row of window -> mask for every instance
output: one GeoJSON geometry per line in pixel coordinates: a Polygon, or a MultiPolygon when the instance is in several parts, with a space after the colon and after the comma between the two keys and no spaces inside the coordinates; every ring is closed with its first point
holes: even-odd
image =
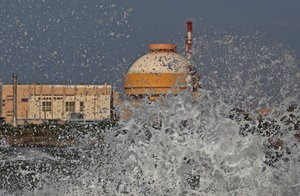
{"type": "MultiPolygon", "coordinates": [[[[75,112],[75,102],[73,101],[68,101],[70,102],[65,102],[65,111],[68,112],[75,112]]],[[[52,102],[48,101],[43,101],[42,104],[42,111],[49,112],[53,111],[52,110],[52,102]]],[[[83,112],[84,110],[84,102],[80,102],[80,112],[83,112]]]]}
{"type": "Polygon", "coordinates": [[[38,100],[53,100],[51,99],[56,100],[61,100],[64,98],[62,97],[41,97],[43,98],[38,97],[38,100]]]}

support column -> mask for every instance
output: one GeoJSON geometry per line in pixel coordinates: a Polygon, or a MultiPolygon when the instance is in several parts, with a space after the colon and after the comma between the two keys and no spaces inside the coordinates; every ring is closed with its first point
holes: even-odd
{"type": "Polygon", "coordinates": [[[13,127],[17,127],[17,75],[15,74],[13,74],[13,127]]]}

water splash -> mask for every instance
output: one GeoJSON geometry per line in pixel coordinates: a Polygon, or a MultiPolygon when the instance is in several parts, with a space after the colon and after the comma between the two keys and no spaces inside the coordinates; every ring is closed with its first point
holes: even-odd
{"type": "Polygon", "coordinates": [[[295,55],[293,51],[283,44],[268,40],[266,35],[255,30],[251,30],[237,34],[230,31],[215,27],[203,27],[204,35],[195,39],[195,51],[196,55],[194,56],[195,64],[199,66],[203,79],[204,86],[211,90],[215,94],[219,94],[220,97],[227,96],[228,101],[237,103],[237,100],[248,101],[248,104],[252,104],[257,105],[263,99],[272,104],[279,103],[285,100],[289,97],[293,97],[299,100],[300,84],[299,65],[297,65],[295,55]],[[228,91],[229,89],[230,93],[223,91],[228,91]]]}
{"type": "MultiPolygon", "coordinates": [[[[299,153],[296,152],[300,145],[292,138],[292,134],[285,133],[289,140],[284,140],[286,143],[284,148],[291,145],[295,154],[288,160],[280,160],[272,166],[266,164],[266,153],[272,153],[276,150],[267,147],[268,137],[264,137],[257,133],[244,136],[240,133],[240,124],[222,115],[227,109],[222,104],[216,105],[206,104],[205,100],[198,105],[185,95],[174,98],[170,98],[163,102],[157,102],[152,105],[145,106],[138,112],[140,117],[136,117],[125,123],[121,127],[113,131],[119,133],[117,137],[109,133],[106,137],[106,141],[111,141],[114,145],[110,147],[112,152],[117,152],[112,157],[113,176],[118,176],[111,181],[105,181],[109,189],[106,193],[126,193],[136,195],[164,195],[209,194],[213,195],[220,194],[266,195],[281,194],[295,194],[299,187],[296,182],[299,175],[297,164],[299,164],[299,153]]],[[[285,129],[282,124],[281,130],[285,129]]]]}
{"type": "MultiPolygon", "coordinates": [[[[21,164],[24,186],[5,190],[10,194],[19,194],[18,188],[20,188],[23,195],[296,195],[300,192],[299,143],[295,136],[300,133],[299,82],[299,72],[292,52],[279,44],[266,45],[255,35],[247,36],[229,35],[220,32],[220,36],[204,36],[196,39],[200,49],[195,51],[195,63],[202,74],[205,87],[201,92],[198,101],[193,100],[186,91],[176,97],[168,96],[165,100],[145,104],[139,109],[133,110],[133,117],[127,121],[121,122],[116,127],[107,127],[98,135],[93,134],[81,136],[81,145],[75,148],[39,150],[42,156],[28,157],[28,168],[20,162],[13,162],[13,167],[21,164]],[[261,107],[273,108],[273,112],[267,117],[259,116],[257,110],[261,107]],[[33,187],[26,184],[32,178],[36,179],[33,187]],[[51,165],[45,165],[47,161],[51,165]]],[[[9,162],[13,160],[8,156],[0,161],[4,167],[9,162]]],[[[8,171],[8,176],[12,174],[8,171]]]]}

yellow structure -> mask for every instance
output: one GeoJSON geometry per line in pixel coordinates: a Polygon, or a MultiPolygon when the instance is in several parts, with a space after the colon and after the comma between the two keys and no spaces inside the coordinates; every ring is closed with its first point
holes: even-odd
{"type": "MultiPolygon", "coordinates": [[[[66,121],[73,120],[94,121],[106,119],[110,118],[112,114],[111,110],[114,104],[116,104],[113,98],[117,94],[112,91],[111,85],[41,85],[33,84],[31,85],[16,85],[17,89],[16,98],[16,114],[17,124],[34,123],[40,123],[52,121],[66,121]]],[[[14,115],[14,106],[13,102],[14,98],[13,85],[2,85],[2,93],[1,97],[2,101],[2,115],[7,123],[13,123],[14,115]]]]}
{"type": "Polygon", "coordinates": [[[150,52],[141,57],[136,61],[134,63],[129,70],[125,78],[125,85],[124,83],[125,94],[131,97],[135,97],[140,98],[140,97],[149,96],[150,100],[154,100],[157,96],[168,94],[166,93],[177,94],[183,90],[190,87],[193,92],[194,85],[200,81],[198,80],[193,83],[192,79],[191,70],[191,66],[188,60],[184,57],[176,53],[176,45],[172,44],[150,44],[149,47],[150,52]]]}

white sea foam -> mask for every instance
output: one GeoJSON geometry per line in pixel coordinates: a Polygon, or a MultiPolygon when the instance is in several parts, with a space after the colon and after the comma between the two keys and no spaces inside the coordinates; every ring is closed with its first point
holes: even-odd
{"type": "MultiPolygon", "coordinates": [[[[122,122],[116,127],[107,128],[103,134],[103,142],[96,148],[89,148],[88,142],[96,139],[91,135],[80,140],[84,144],[78,147],[78,157],[76,167],[69,167],[71,174],[58,171],[51,173],[44,173],[37,171],[37,178],[48,179],[44,180],[33,189],[28,191],[21,190],[23,195],[298,195],[300,191],[300,148],[300,144],[294,135],[299,133],[300,112],[299,105],[291,109],[292,104],[299,104],[299,71],[295,63],[293,53],[281,45],[275,44],[265,44],[256,36],[240,36],[231,34],[222,38],[204,36],[196,39],[195,62],[203,76],[202,81],[206,88],[201,90],[199,100],[194,101],[186,91],[176,97],[168,96],[164,100],[145,104],[139,109],[134,109],[132,118],[127,121],[122,122]],[[257,110],[263,107],[272,108],[273,112],[268,117],[259,117],[257,110]],[[233,112],[234,107],[249,113],[250,119],[244,118],[243,112],[233,112]],[[271,141],[280,142],[277,146],[271,141]]],[[[68,163],[67,159],[62,158],[61,164],[68,163]]]]}

